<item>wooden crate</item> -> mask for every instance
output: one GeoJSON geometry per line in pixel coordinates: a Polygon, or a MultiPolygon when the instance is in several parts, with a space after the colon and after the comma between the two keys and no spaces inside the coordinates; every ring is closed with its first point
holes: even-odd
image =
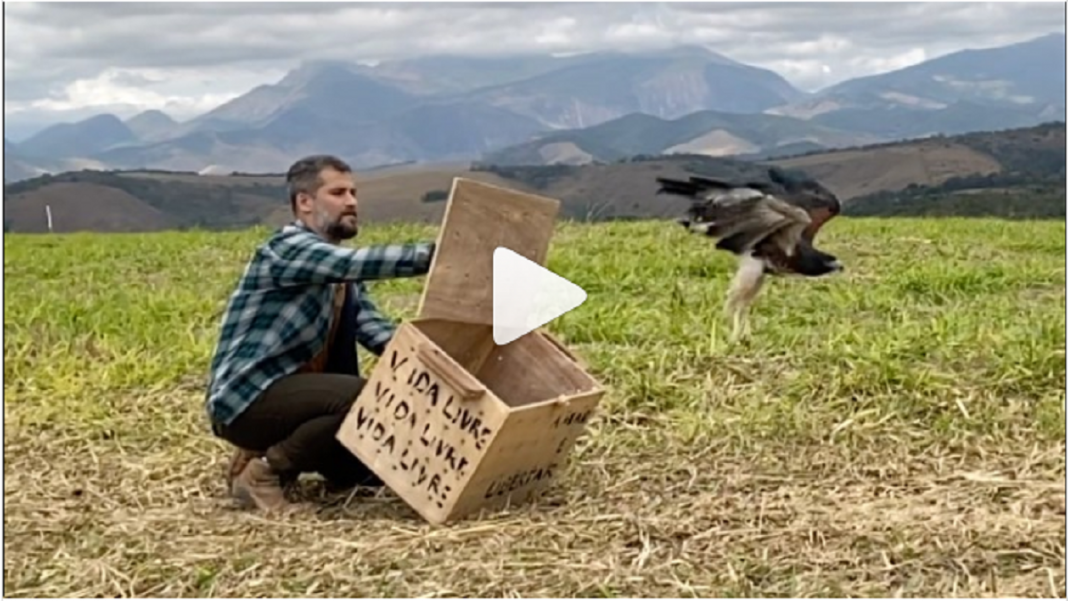
{"type": "Polygon", "coordinates": [[[441,524],[481,510],[523,503],[539,495],[566,466],[568,456],[604,394],[602,386],[587,373],[585,364],[542,328],[498,347],[492,339],[492,254],[500,245],[544,266],[560,202],[458,177],[453,184],[437,246],[416,319],[401,324],[339,430],[337,438],[429,523],[441,524]]]}

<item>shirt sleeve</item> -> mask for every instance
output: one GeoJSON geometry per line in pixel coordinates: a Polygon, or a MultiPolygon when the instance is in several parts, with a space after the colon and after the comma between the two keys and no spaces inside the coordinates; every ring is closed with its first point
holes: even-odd
{"type": "Polygon", "coordinates": [[[422,243],[369,246],[353,249],[331,244],[310,233],[300,232],[273,240],[261,249],[268,266],[263,275],[276,287],[411,277],[423,275],[428,272],[435,245],[431,243],[422,243]]]}
{"type": "Polygon", "coordinates": [[[395,332],[395,325],[391,320],[381,313],[375,304],[371,299],[363,282],[355,282],[356,310],[355,335],[357,343],[376,356],[381,356],[395,332]]]}

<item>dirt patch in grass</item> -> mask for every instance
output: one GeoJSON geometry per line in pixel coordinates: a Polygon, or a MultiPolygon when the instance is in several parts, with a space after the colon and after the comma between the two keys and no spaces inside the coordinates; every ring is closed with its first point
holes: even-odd
{"type": "Polygon", "coordinates": [[[586,444],[569,472],[540,503],[498,512],[445,527],[429,527],[388,490],[357,490],[348,495],[327,496],[315,478],[305,479],[290,493],[306,507],[288,519],[268,519],[232,509],[222,489],[224,449],[189,430],[185,446],[179,436],[157,445],[67,433],[37,436],[22,430],[9,440],[6,486],[5,586],[16,595],[227,596],[574,596],[1064,596],[1064,448],[983,457],[994,449],[974,448],[967,458],[954,450],[930,447],[921,455],[872,444],[859,448],[768,446],[748,457],[726,440],[710,440],[699,448],[675,443],[661,430],[659,452],[628,442],[624,431],[604,431],[586,444]]]}

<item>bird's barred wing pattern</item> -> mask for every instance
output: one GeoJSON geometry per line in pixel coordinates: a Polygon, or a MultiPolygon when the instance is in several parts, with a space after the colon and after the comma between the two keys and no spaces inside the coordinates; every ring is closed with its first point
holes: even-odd
{"type": "Polygon", "coordinates": [[[739,189],[710,198],[712,208],[706,232],[721,241],[716,245],[738,254],[749,252],[758,244],[766,239],[782,250],[787,256],[792,255],[803,230],[808,226],[811,220],[804,210],[786,203],[772,196],[750,189],[739,189]]]}
{"type": "Polygon", "coordinates": [[[668,193],[693,198],[688,223],[691,229],[719,239],[716,247],[739,255],[750,252],[756,246],[767,239],[788,256],[792,254],[804,231],[812,222],[807,212],[801,208],[785,202],[757,187],[738,187],[716,180],[696,177],[686,181],[658,178],[661,187],[658,193],[668,193]]]}

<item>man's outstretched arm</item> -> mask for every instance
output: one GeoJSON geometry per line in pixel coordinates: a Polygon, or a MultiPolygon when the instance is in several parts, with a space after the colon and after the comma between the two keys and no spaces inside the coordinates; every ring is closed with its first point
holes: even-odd
{"type": "Polygon", "coordinates": [[[328,243],[310,232],[298,232],[273,239],[261,249],[260,254],[265,266],[259,276],[269,281],[271,287],[411,277],[427,274],[435,248],[435,243],[421,243],[382,245],[375,245],[354,249],[328,243]]]}

